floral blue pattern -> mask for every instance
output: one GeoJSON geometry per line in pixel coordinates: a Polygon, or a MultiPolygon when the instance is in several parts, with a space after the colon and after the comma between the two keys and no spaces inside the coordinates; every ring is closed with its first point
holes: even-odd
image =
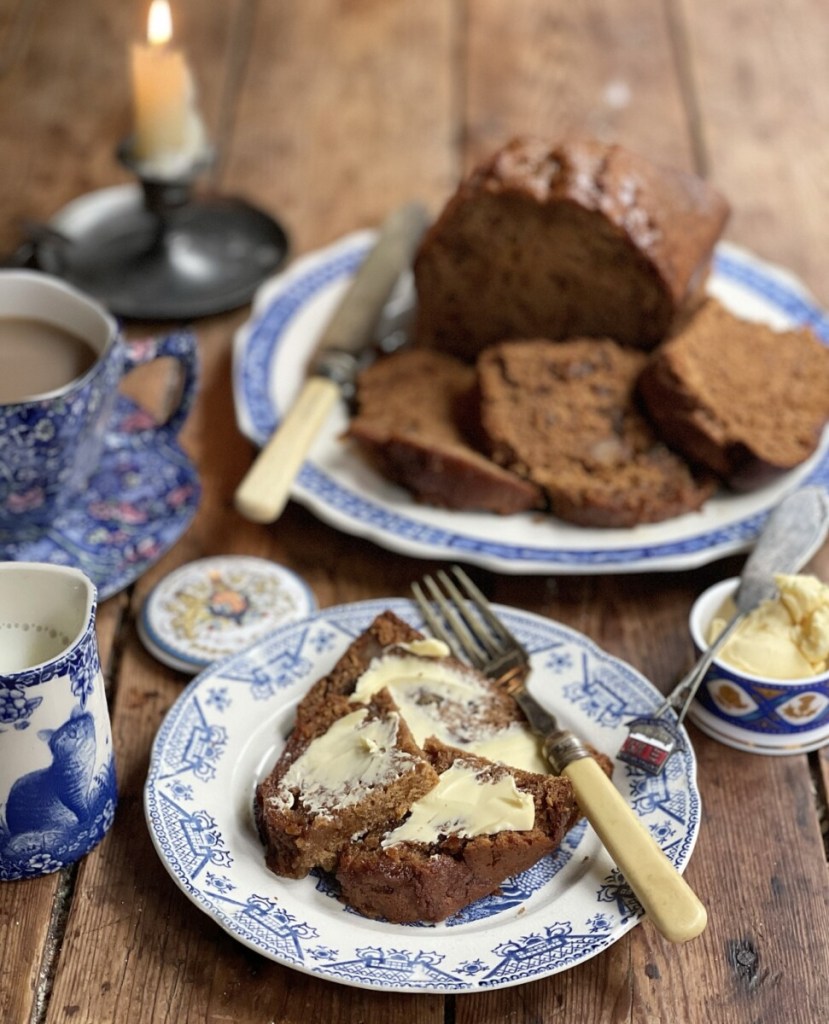
{"type": "MultiPolygon", "coordinates": [[[[156,737],[145,792],[145,808],[151,835],[160,858],[185,894],[238,940],[281,963],[328,979],[370,988],[416,992],[466,992],[515,984],[564,970],[606,949],[639,921],[642,911],[591,829],[581,821],[554,855],[506,883],[499,894],[480,901],[438,926],[397,926],[365,920],[339,902],[332,880],[321,874],[296,882],[269,873],[252,818],[254,782],[271,768],[291,723],[294,704],[312,682],[331,668],[341,650],[387,607],[416,626],[422,623],[413,603],[391,598],[326,609],[300,622],[285,625],[254,646],[211,667],[193,681],[170,710],[156,737]]],[[[500,612],[533,656],[532,688],[541,701],[550,700],[564,722],[607,753],[617,750],[626,732],[625,721],[658,703],[658,692],[632,668],[606,654],[580,634],[537,616],[501,607],[500,612]]],[[[616,768],[615,783],[674,864],[682,870],[690,857],[701,821],[693,752],[689,741],[658,779],[620,763],[616,768]]]]}
{"type": "Polygon", "coordinates": [[[179,539],[194,517],[200,497],[200,485],[195,468],[171,432],[152,430],[148,416],[125,396],[118,396],[110,427],[105,437],[102,458],[81,500],[66,508],[43,533],[34,538],[16,539],[0,534],[0,560],[44,562],[78,567],[97,584],[100,601],[112,596],[144,573],[179,539]]]}
{"type": "Polygon", "coordinates": [[[17,532],[49,522],[85,484],[91,468],[98,459],[102,446],[100,423],[108,421],[113,405],[121,370],[122,341],[116,340],[93,368],[64,394],[0,405],[0,522],[4,528],[17,532]]]}

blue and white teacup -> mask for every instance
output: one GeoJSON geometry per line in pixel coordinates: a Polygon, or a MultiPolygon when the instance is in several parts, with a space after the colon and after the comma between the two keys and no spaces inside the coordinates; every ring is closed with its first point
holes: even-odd
{"type": "Polygon", "coordinates": [[[1,562],[0,567],[0,880],[11,880],[51,873],[81,858],[102,840],[114,819],[117,793],[111,729],[95,631],[96,588],[80,569],[39,563],[1,562]]]}
{"type": "MultiPolygon", "coordinates": [[[[155,428],[176,435],[191,407],[197,379],[195,339],[188,331],[141,343],[127,343],[111,315],[92,298],[55,277],[35,271],[0,270],[0,536],[17,540],[40,532],[80,496],[98,466],[121,379],[136,366],[167,355],[179,361],[182,369],[182,386],[178,403],[167,422],[155,428]]],[[[147,443],[146,431],[133,437],[133,443],[147,443]]]]}

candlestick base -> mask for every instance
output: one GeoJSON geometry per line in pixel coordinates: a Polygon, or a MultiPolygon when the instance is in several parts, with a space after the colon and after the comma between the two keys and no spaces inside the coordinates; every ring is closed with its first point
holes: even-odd
{"type": "Polygon", "coordinates": [[[285,230],[271,216],[240,199],[218,195],[193,196],[192,181],[144,178],[136,185],[118,186],[83,195],[64,208],[37,237],[34,263],[42,270],[58,275],[98,299],[118,317],[142,320],[184,320],[223,312],[247,303],[260,283],[284,263],[290,246],[285,230]]]}

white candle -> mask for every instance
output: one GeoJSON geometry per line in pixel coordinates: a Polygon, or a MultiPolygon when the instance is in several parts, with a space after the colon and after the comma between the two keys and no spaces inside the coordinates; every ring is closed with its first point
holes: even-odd
{"type": "Polygon", "coordinates": [[[191,73],[182,52],[171,45],[172,33],[172,19],[168,0],[152,0],[148,19],[148,40],[146,44],[138,43],[132,46],[132,78],[135,121],[133,145],[133,156],[138,163],[150,166],[155,172],[165,176],[185,172],[206,150],[204,127],[196,107],[195,90],[191,73]]]}

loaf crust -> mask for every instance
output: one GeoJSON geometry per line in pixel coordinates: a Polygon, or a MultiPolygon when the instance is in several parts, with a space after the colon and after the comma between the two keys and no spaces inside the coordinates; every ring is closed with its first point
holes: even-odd
{"type": "Polygon", "coordinates": [[[680,171],[661,167],[620,146],[582,139],[552,145],[537,138],[516,138],[463,181],[421,243],[414,265],[418,307],[416,333],[419,344],[450,352],[470,361],[487,345],[512,337],[561,339],[582,336],[607,337],[647,349],[664,338],[677,311],[703,284],[714,246],[728,218],[729,206],[722,195],[702,179],[680,171]]]}
{"type": "Polygon", "coordinates": [[[640,378],[639,390],[648,413],[663,438],[687,458],[706,466],[730,487],[739,490],[751,489],[801,464],[816,450],[829,415],[829,351],[808,328],[781,331],[739,318],[715,299],[709,299],[652,355],[640,378]]]}
{"type": "Polygon", "coordinates": [[[699,474],[662,442],[637,404],[635,393],[638,376],[648,360],[646,353],[623,347],[609,339],[587,339],[556,342],[540,339],[508,341],[485,350],[477,360],[481,401],[481,421],[494,461],[530,478],[546,493],[552,513],[565,520],[589,527],[627,527],[666,519],[699,508],[716,488],[711,475],[699,474]]]}
{"type": "Polygon", "coordinates": [[[346,434],[383,476],[406,488],[421,502],[456,510],[481,510],[501,514],[511,514],[542,506],[541,493],[532,483],[491,462],[473,443],[477,422],[474,369],[449,355],[434,351],[406,349],[379,360],[359,374],[357,385],[357,415],[352,419],[346,434]]]}

